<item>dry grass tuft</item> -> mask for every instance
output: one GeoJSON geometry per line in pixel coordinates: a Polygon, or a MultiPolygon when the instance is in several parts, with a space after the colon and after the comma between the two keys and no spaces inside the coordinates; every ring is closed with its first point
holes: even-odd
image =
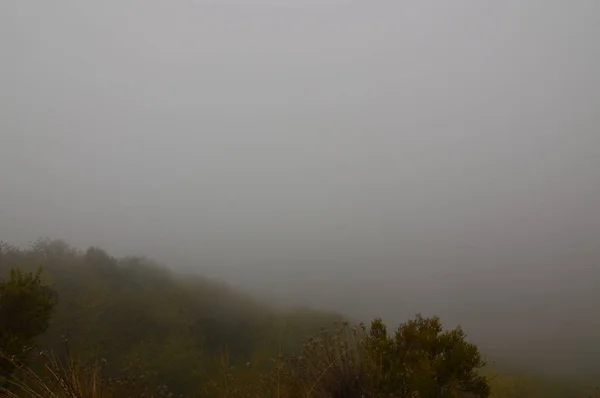
{"type": "Polygon", "coordinates": [[[133,397],[161,398],[171,396],[164,387],[159,387],[153,390],[143,383],[143,377],[135,376],[135,364],[124,371],[125,376],[118,378],[107,377],[104,371],[104,361],[97,361],[86,367],[69,352],[63,361],[51,352],[42,351],[35,356],[31,367],[14,357],[10,357],[0,353],[0,358],[13,364],[15,372],[5,380],[0,387],[0,396],[10,398],[110,398],[133,397]]]}

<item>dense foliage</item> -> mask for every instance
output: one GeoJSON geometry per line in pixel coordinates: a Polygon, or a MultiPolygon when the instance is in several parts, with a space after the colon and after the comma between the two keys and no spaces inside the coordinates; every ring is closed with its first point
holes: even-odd
{"type": "MultiPolygon", "coordinates": [[[[390,334],[380,319],[368,326],[349,326],[341,315],[304,309],[278,310],[231,289],[227,285],[194,275],[175,274],[142,257],[113,258],[101,249],[92,247],[83,253],[59,241],[40,240],[25,250],[3,244],[0,248],[0,276],[5,278],[3,287],[26,286],[34,300],[19,302],[29,310],[2,312],[2,327],[19,336],[19,346],[31,346],[36,335],[48,330],[36,339],[39,347],[29,367],[19,358],[11,363],[29,390],[17,385],[12,390],[27,392],[16,396],[102,397],[183,395],[187,396],[320,397],[438,397],[489,396],[496,397],[577,397],[592,391],[587,384],[576,385],[565,383],[551,391],[540,388],[540,382],[521,376],[498,375],[496,371],[481,372],[484,360],[477,347],[467,341],[463,329],[444,330],[438,318],[417,317],[402,324],[390,334]],[[325,329],[335,324],[339,325],[333,332],[325,329]],[[30,325],[20,329],[16,332],[15,325],[30,325]]],[[[5,355],[15,350],[14,346],[2,346],[5,355]]]]}
{"type": "MultiPolygon", "coordinates": [[[[7,279],[0,278],[0,352],[11,357],[15,357],[24,362],[27,352],[32,348],[35,338],[45,332],[48,327],[51,313],[56,303],[56,292],[48,286],[42,284],[40,279],[41,269],[34,273],[24,273],[17,269],[12,269],[7,279]]],[[[0,357],[0,383],[12,374],[14,367],[10,361],[0,357]]]]}
{"type": "Polygon", "coordinates": [[[267,367],[271,357],[296,353],[306,338],[317,333],[321,328],[343,319],[340,315],[301,309],[282,311],[273,309],[231,289],[227,285],[194,275],[175,275],[147,259],[141,257],[113,258],[99,248],[89,248],[85,253],[74,249],[60,241],[39,240],[26,250],[4,244],[0,251],[0,276],[8,276],[11,269],[18,269],[22,272],[35,272],[41,265],[44,271],[41,277],[58,292],[60,297],[46,333],[38,339],[40,347],[56,352],[59,357],[64,357],[70,349],[83,365],[93,364],[96,359],[101,359],[108,374],[119,374],[123,369],[134,366],[141,370],[148,384],[166,385],[175,393],[194,393],[203,389],[205,383],[216,378],[219,371],[214,362],[226,349],[232,366],[241,366],[250,361],[256,369],[267,367]]]}
{"type": "Polygon", "coordinates": [[[476,372],[486,364],[477,347],[465,340],[466,336],[460,327],[445,332],[438,317],[428,319],[418,316],[414,319],[399,326],[391,338],[381,320],[374,321],[371,327],[370,351],[372,351],[380,372],[381,386],[385,393],[393,394],[400,391],[407,396],[413,391],[419,391],[422,396],[441,397],[457,397],[466,392],[481,397],[489,396],[489,387],[486,379],[476,372]]]}

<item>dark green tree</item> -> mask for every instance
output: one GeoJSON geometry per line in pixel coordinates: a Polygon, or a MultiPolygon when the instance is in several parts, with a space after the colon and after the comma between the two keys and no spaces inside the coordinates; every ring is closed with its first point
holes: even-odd
{"type": "Polygon", "coordinates": [[[465,341],[466,335],[460,327],[450,330],[444,330],[438,317],[426,318],[418,315],[413,319],[400,325],[393,335],[389,335],[384,324],[379,320],[373,321],[368,338],[369,354],[376,365],[378,377],[377,384],[379,392],[412,396],[417,393],[422,397],[452,398],[457,397],[488,397],[490,393],[489,385],[486,379],[477,372],[485,363],[476,345],[465,341]]]}
{"type": "MultiPolygon", "coordinates": [[[[25,273],[13,268],[8,279],[0,279],[0,352],[7,357],[14,357],[21,362],[34,343],[36,337],[45,332],[48,327],[51,314],[57,302],[57,293],[50,287],[41,282],[41,269],[34,273],[25,273]]],[[[14,369],[13,363],[5,358],[0,361],[0,378],[9,376],[14,369]]]]}

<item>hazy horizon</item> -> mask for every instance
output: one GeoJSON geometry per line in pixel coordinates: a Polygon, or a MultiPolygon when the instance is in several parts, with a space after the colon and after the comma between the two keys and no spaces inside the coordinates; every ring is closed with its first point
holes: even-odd
{"type": "Polygon", "coordinates": [[[600,101],[600,2],[529,1],[428,3],[420,1],[370,3],[326,1],[179,1],[29,2],[7,0],[0,15],[0,88],[0,240],[21,245],[40,237],[60,238],[78,247],[99,246],[114,254],[145,254],[173,267],[202,271],[253,291],[360,316],[401,317],[421,311],[439,314],[472,327],[475,335],[494,331],[527,347],[528,339],[498,328],[505,321],[563,331],[574,339],[600,330],[591,312],[600,304],[600,101]]]}

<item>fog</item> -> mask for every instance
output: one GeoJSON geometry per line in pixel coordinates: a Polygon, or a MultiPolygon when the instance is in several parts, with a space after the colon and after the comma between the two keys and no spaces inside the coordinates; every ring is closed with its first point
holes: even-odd
{"type": "MultiPolygon", "coordinates": [[[[115,254],[144,253],[173,267],[193,269],[279,300],[336,310],[358,317],[382,316],[397,322],[416,312],[434,313],[465,326],[477,340],[493,334],[495,350],[511,344],[533,348],[531,335],[518,334],[527,327],[544,329],[534,338],[539,347],[567,336],[570,345],[599,334],[600,270],[600,3],[547,0],[480,2],[258,0],[254,1],[31,1],[3,0],[0,11],[0,240],[22,245],[42,236],[63,239],[77,247],[100,246],[115,254]]],[[[552,356],[567,355],[570,346],[552,356]]]]}

